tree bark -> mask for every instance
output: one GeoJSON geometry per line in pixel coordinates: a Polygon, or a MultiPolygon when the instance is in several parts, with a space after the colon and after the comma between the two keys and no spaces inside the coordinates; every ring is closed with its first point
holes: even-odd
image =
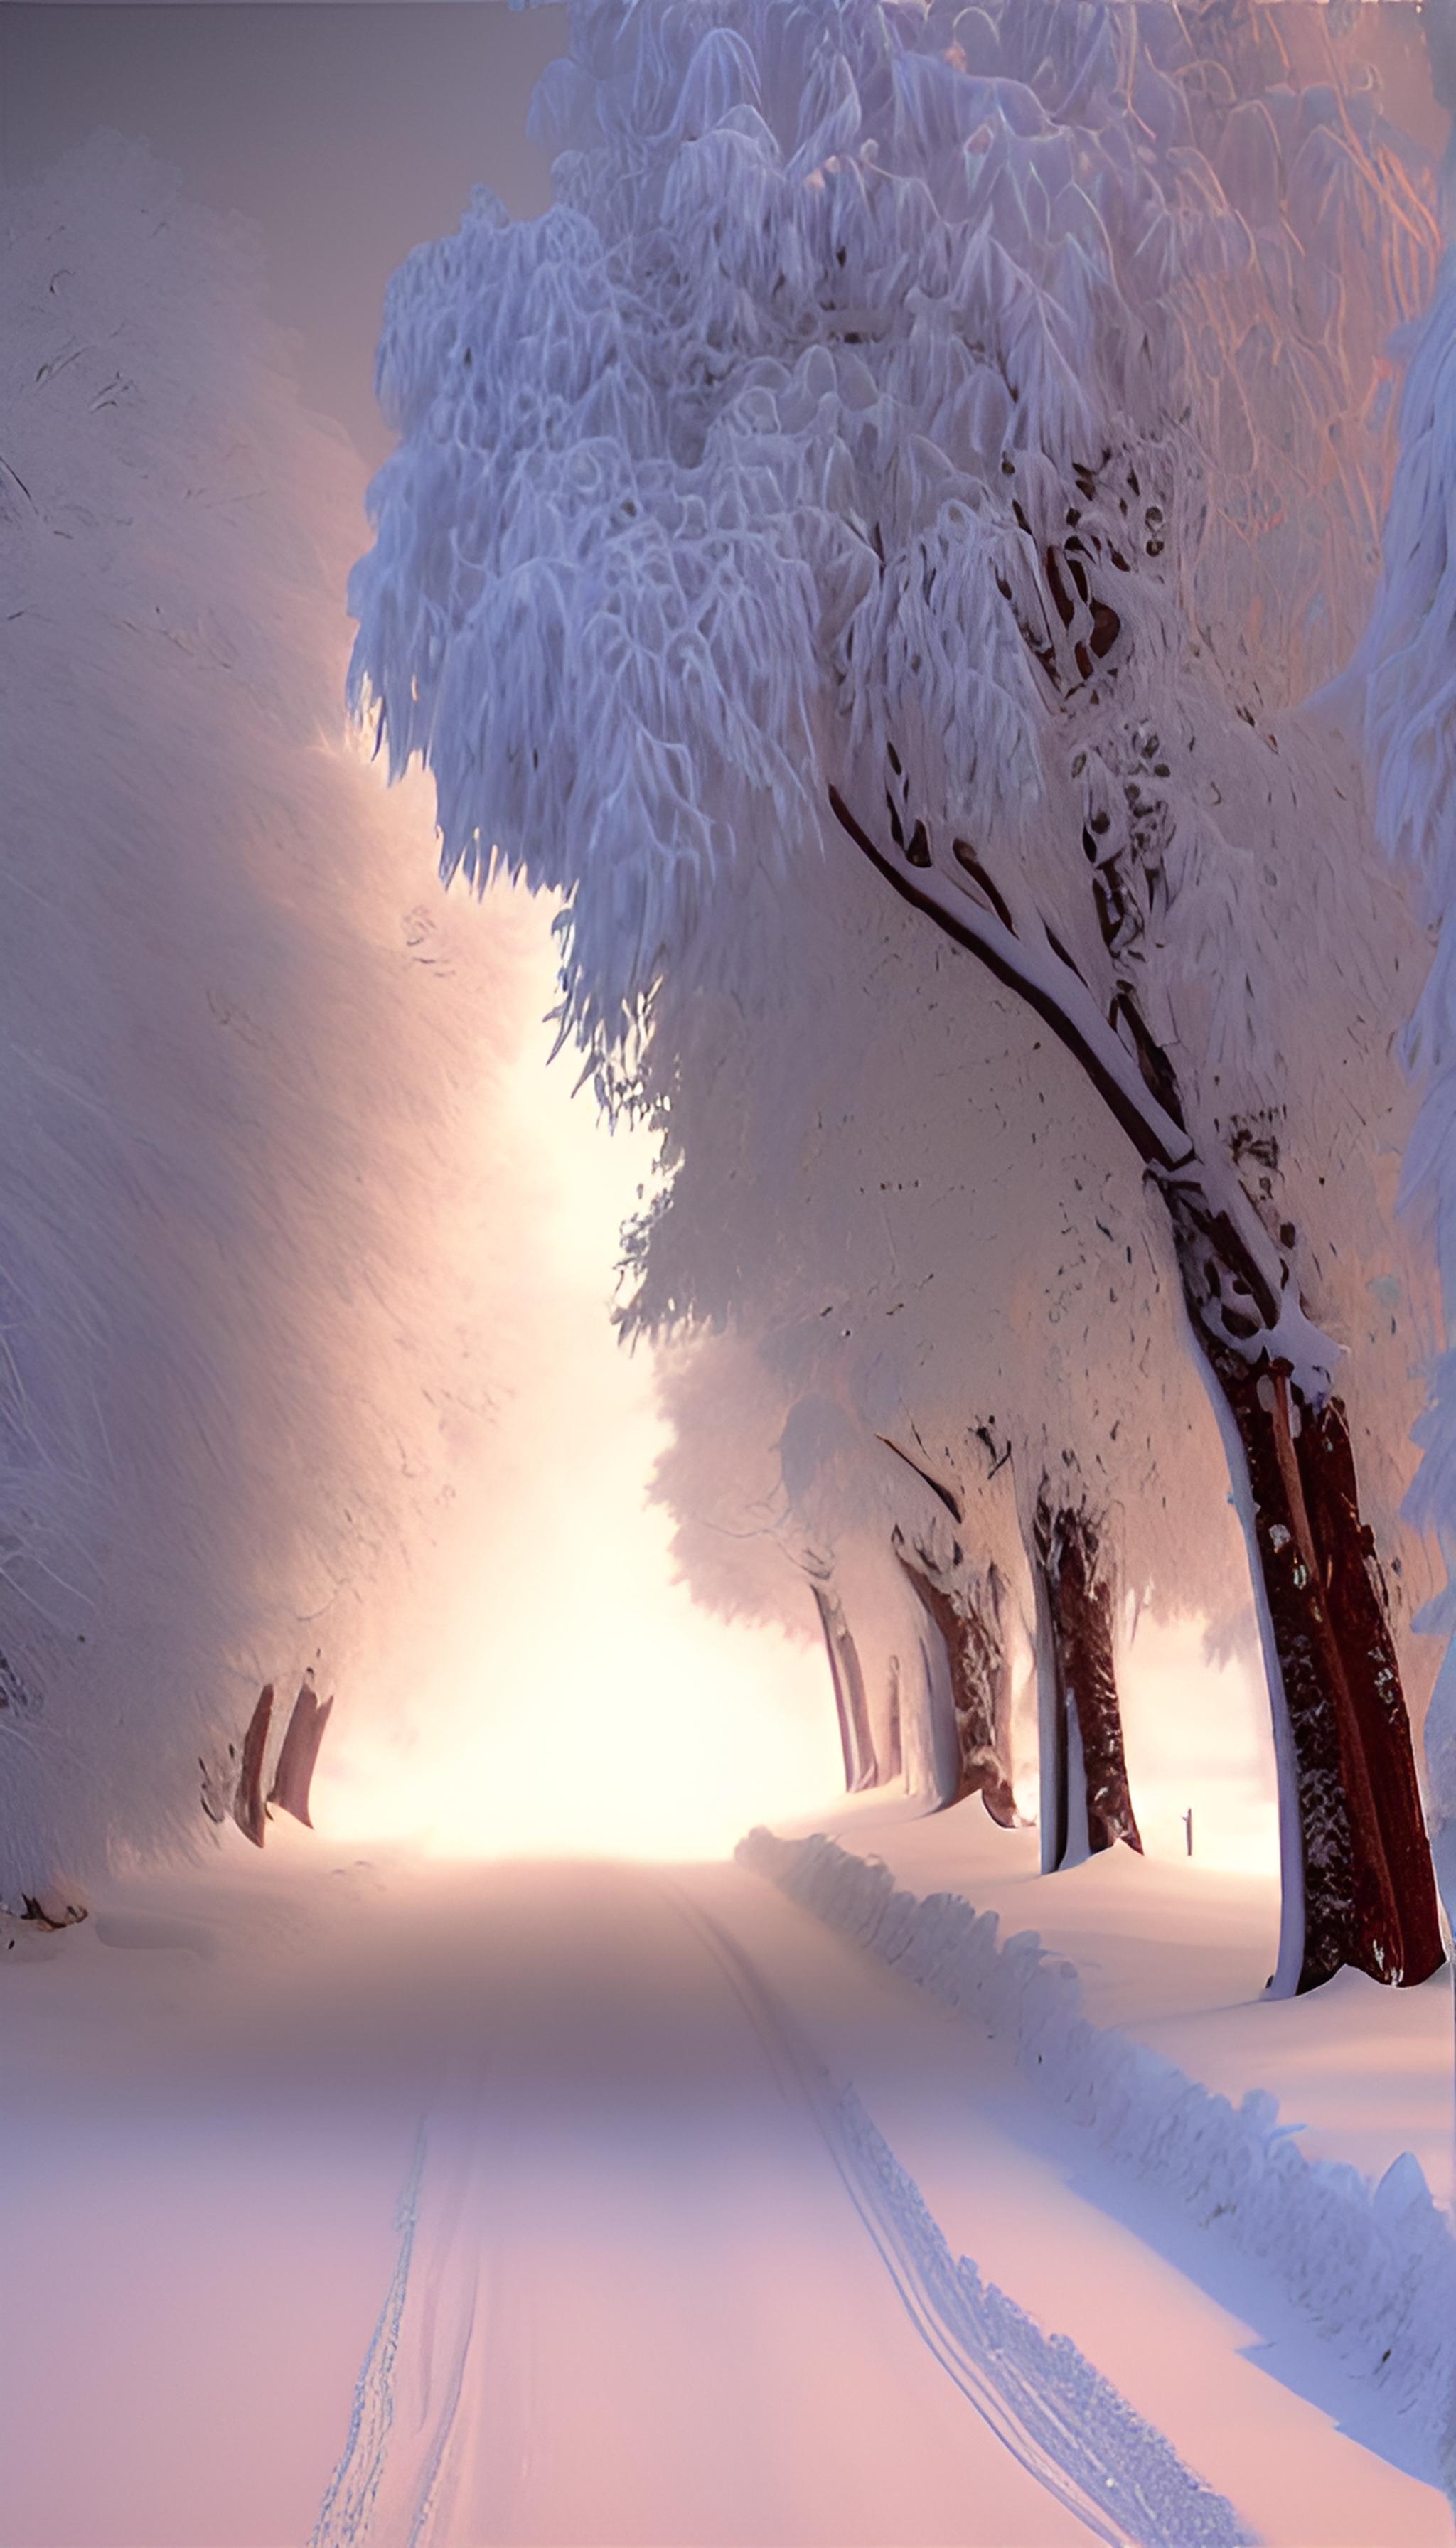
{"type": "Polygon", "coordinates": [[[1371,1534],[1359,1518],[1353,1456],[1343,1404],[1333,1396],[1314,1409],[1278,1363],[1260,1369],[1201,1336],[1207,1362],[1236,1426],[1247,1466],[1258,1567],[1272,1628],[1291,1739],[1298,1800],[1305,1910],[1298,1991],[1316,1988],[1347,1964],[1393,1984],[1426,1979],[1444,1960],[1431,1863],[1384,1587],[1371,1534]]]}
{"type": "MultiPolygon", "coordinates": [[[[974,1598],[963,1582],[954,1594],[919,1549],[912,1555],[897,1534],[894,1552],[945,1651],[955,1716],[956,1779],[949,1804],[979,1793],[989,1816],[1003,1827],[1015,1826],[1017,1815],[1009,1769],[1010,1673],[998,1617],[974,1598]]],[[[994,1569],[988,1583],[989,1601],[994,1603],[994,1569]]]]}
{"type": "Polygon", "coordinates": [[[1299,1472],[1316,1545],[1323,1554],[1325,1595],[1333,1638],[1351,1691],[1379,1829],[1401,1921],[1404,1978],[1419,1982],[1441,1967],[1444,1956],[1437,1895],[1411,1739],[1390,1618],[1389,1597],[1372,1531],[1360,1519],[1355,1462],[1344,1404],[1333,1395],[1318,1410],[1303,1408],[1298,1443],[1299,1472]]]}
{"type": "Polygon", "coordinates": [[[274,1688],[271,1683],[264,1686],[250,1718],[244,1737],[241,1764],[231,1808],[234,1821],[247,1839],[260,1849],[264,1846],[266,1817],[262,1788],[262,1774],[274,1699],[274,1688]]]}
{"type": "MultiPolygon", "coordinates": [[[[1044,1481],[1033,1519],[1034,1560],[1040,1576],[1049,1639],[1054,1703],[1059,1727],[1076,1728],[1085,1790],[1088,1849],[1094,1855],[1122,1841],[1140,1855],[1141,1845],[1128,1781],[1115,1658],[1114,1587],[1102,1564],[1100,1534],[1086,1510],[1056,1504],[1044,1481]]],[[[1053,1866],[1065,1859],[1068,1814],[1063,1808],[1053,1866]]],[[[1064,1779],[1073,1747],[1064,1739],[1059,1754],[1064,1779]]]]}
{"type": "Polygon", "coordinates": [[[869,1721],[867,1699],[863,1668],[839,1598],[829,1586],[815,1581],[812,1588],[829,1659],[840,1727],[847,1792],[857,1792],[879,1784],[879,1773],[869,1721]]]}
{"type": "MultiPolygon", "coordinates": [[[[1227,1157],[1201,1155],[1191,1135],[1174,1062],[1145,1027],[1131,979],[1119,977],[1110,1015],[1103,1013],[1082,974],[1024,893],[997,883],[968,844],[955,842],[956,877],[940,872],[928,848],[911,864],[879,849],[834,787],[829,802],[844,830],[894,890],[1023,999],[1054,1034],[1131,1141],[1167,1211],[1186,1308],[1211,1391],[1232,1418],[1248,1469],[1252,1508],[1250,1560],[1262,1588],[1292,1744],[1301,1835],[1306,1932],[1297,1988],[1312,1989],[1348,1963],[1382,1980],[1417,1984],[1442,1962],[1436,1887],[1417,1785],[1410,1733],[1373,1538],[1362,1520],[1345,1410],[1326,1387],[1334,1350],[1305,1315],[1285,1235],[1273,1239],[1227,1157]],[[1299,1386],[1296,1361],[1320,1381],[1316,1390],[1299,1386]]],[[[1093,876],[1105,943],[1116,952],[1107,878],[1093,876]]]]}

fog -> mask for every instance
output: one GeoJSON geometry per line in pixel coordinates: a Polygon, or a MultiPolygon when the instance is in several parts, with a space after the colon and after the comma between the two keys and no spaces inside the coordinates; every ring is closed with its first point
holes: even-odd
{"type": "MultiPolygon", "coordinates": [[[[821,1650],[771,1631],[722,1624],[698,1609],[673,1577],[668,1514],[644,1507],[644,1489],[667,1432],[656,1410],[651,1353],[622,1351],[608,1318],[618,1228],[652,1162],[646,1134],[603,1129],[566,1054],[548,1068],[552,1030],[532,1015],[496,1088],[481,1142],[513,1164],[513,1262],[498,1264],[497,1295],[515,1339],[482,1449],[486,1474],[461,1477],[441,1594],[410,1618],[398,1658],[401,1703],[338,1716],[333,1755],[322,1762],[316,1818],[325,1838],[405,1840],[439,1856],[541,1854],[723,1855],[759,1814],[817,1807],[838,1783],[838,1742],[821,1650]]],[[[484,929],[507,919],[530,986],[550,984],[549,909],[499,886],[473,919],[484,929]]]]}

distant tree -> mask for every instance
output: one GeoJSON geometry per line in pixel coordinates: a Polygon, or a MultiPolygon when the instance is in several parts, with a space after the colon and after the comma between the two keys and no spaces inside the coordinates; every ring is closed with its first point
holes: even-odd
{"type": "Polygon", "coordinates": [[[420,752],[435,770],[445,864],[483,877],[498,860],[567,894],[565,1024],[596,1058],[604,1091],[633,1079],[647,1035],[689,1050],[691,999],[774,988],[774,888],[787,870],[856,854],[934,928],[1034,1014],[1130,1143],[1177,1267],[1189,1332],[1225,1427],[1258,1591],[1289,1816],[1281,1980],[1309,1987],[1349,1961],[1387,1979],[1418,1980],[1441,1960],[1438,1919],[1393,1626],[1357,1486],[1348,1405],[1334,1390],[1343,1193],[1313,1170],[1388,1019],[1406,921],[1372,873],[1357,769],[1292,702],[1340,664],[1365,612],[1385,472],[1383,342],[1428,290],[1435,230],[1370,89],[1295,78],[1273,11],[1237,0],[1208,11],[1008,0],[980,9],[745,0],[663,13],[587,0],[538,96],[538,128],[558,144],[554,212],[521,226],[481,192],[458,237],[415,253],[391,287],[379,380],[402,445],[375,485],[378,546],[357,574],[356,700],[377,706],[396,768],[420,752]],[[1287,1049],[1295,1010],[1314,1049],[1287,1049]]]}
{"type": "MultiPolygon", "coordinates": [[[[722,1418],[699,1388],[673,1411],[736,1471],[730,1437],[746,1424],[784,1444],[781,1508],[808,1520],[868,1668],[870,1715],[892,1676],[906,1729],[901,1749],[942,1802],[978,1790],[1002,1817],[1010,1807],[1007,1694],[1020,1620],[1032,1626],[1043,1692],[1043,1836],[1048,1866],[1061,1864],[1082,1823],[1093,1847],[1134,1836],[1116,1687],[1124,1588],[1144,1607],[1226,1616],[1242,1602],[1221,1446],[1184,1346],[1171,1251],[1150,1246],[1139,1183],[1120,1137],[1005,992],[965,1002],[957,962],[853,866],[827,901],[813,872],[775,900],[775,944],[793,984],[781,1007],[704,995],[694,1007],[690,1059],[644,1045],[640,1096],[662,1118],[671,1182],[629,1235],[628,1328],[660,1340],[690,1320],[733,1325],[760,1358],[756,1390],[737,1351],[722,1418]],[[1096,1547],[1094,1598],[1085,1603],[1061,1558],[1096,1547]],[[1077,1754],[1095,1768],[1088,1813],[1066,1787],[1077,1754]],[[942,1732],[923,1743],[915,1719],[926,1706],[942,1732]],[[1206,1507],[1206,1523],[1190,1541],[1187,1511],[1206,1507]]],[[[703,1496],[707,1455],[685,1461],[679,1485],[703,1496]]]]}

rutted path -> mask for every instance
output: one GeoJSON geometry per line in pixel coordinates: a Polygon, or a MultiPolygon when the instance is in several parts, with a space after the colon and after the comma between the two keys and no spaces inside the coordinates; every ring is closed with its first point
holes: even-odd
{"type": "MultiPolygon", "coordinates": [[[[1030,2543],[1089,2537],[1168,2548],[1231,2543],[1250,2534],[1069,2344],[1054,2345],[1013,2302],[952,2257],[917,2192],[851,2087],[830,2077],[799,2018],[734,1932],[746,1893],[706,1872],[675,1878],[601,1867],[519,1872],[509,1900],[511,1956],[472,2015],[423,2132],[402,2208],[400,2258],[361,2382],[347,2449],[316,2533],[318,2548],[461,2548],[485,2540],[1030,2543]]],[[[786,1914],[774,1963],[812,1996],[816,1942],[786,1914]]]]}

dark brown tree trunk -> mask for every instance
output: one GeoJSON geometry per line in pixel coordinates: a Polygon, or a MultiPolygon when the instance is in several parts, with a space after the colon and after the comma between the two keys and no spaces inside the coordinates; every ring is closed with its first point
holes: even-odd
{"type": "Polygon", "coordinates": [[[986,1615],[990,1624],[986,1677],[988,1688],[992,1754],[1000,1772],[999,1783],[988,1782],[980,1792],[989,1817],[1003,1828],[1015,1828],[1020,1820],[1012,1786],[1012,1664],[1005,1631],[1006,1586],[995,1564],[989,1566],[986,1577],[986,1615]]]}
{"type": "Polygon", "coordinates": [[[236,1825],[255,1846],[263,1848],[265,1831],[265,1808],[262,1791],[262,1774],[274,1697],[272,1683],[264,1686],[250,1718],[244,1737],[241,1764],[231,1808],[236,1825]]]}
{"type": "Polygon", "coordinates": [[[816,1581],[812,1587],[829,1659],[839,1718],[847,1791],[854,1792],[879,1784],[879,1774],[868,1716],[867,1698],[863,1670],[840,1600],[829,1587],[816,1581]]]}
{"type": "Polygon", "coordinates": [[[1009,1670],[998,1618],[974,1598],[962,1579],[955,1593],[935,1572],[921,1550],[911,1553],[897,1534],[894,1552],[937,1635],[946,1657],[955,1717],[956,1770],[952,1804],[978,1792],[991,1819],[1008,1828],[1018,1820],[1009,1770],[1009,1670]]]}
{"type": "Polygon", "coordinates": [[[1280,1366],[1258,1368],[1204,1336],[1205,1354],[1239,1433],[1248,1473],[1258,1565],[1283,1687],[1298,1800],[1306,1916],[1298,1990],[1314,1989],[1349,1964],[1387,1982],[1418,1982],[1443,1961],[1434,1881],[1384,1588],[1370,1532],[1359,1520],[1353,1457],[1343,1405],[1334,1397],[1313,1410],[1280,1366]]]}
{"type": "Polygon", "coordinates": [[[1411,1738],[1390,1617],[1389,1597],[1372,1531],[1361,1521],[1353,1450],[1343,1402],[1332,1396],[1318,1410],[1303,1409],[1298,1444],[1299,1472],[1316,1546],[1322,1554],[1326,1596],[1335,1645],[1352,1694],[1378,1824],[1401,1921],[1404,1980],[1418,1984],[1444,1962],[1438,1901],[1411,1738]]]}
{"type": "MultiPolygon", "coordinates": [[[[1094,1855],[1122,1841],[1140,1854],[1141,1846],[1128,1782],[1115,1661],[1114,1586],[1101,1561],[1101,1535],[1085,1510],[1056,1505],[1044,1482],[1034,1516],[1034,1555],[1041,1582],[1049,1640],[1054,1703],[1059,1727],[1076,1725],[1085,1786],[1088,1847],[1094,1855]]],[[[1050,1863],[1060,1865],[1066,1850],[1066,1811],[1061,1812],[1059,1842],[1050,1863]]]]}

